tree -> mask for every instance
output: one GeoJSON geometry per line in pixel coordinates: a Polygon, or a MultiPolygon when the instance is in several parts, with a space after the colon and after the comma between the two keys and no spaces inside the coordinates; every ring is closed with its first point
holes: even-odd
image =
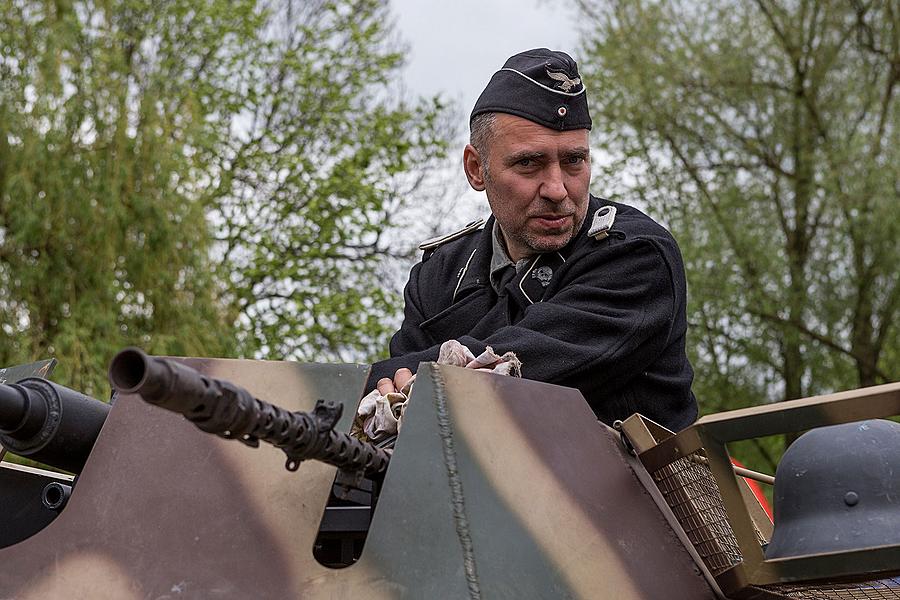
{"type": "Polygon", "coordinates": [[[435,101],[403,102],[394,82],[401,63],[385,0],[313,0],[309,1],[209,0],[187,3],[170,0],[68,1],[49,3],[3,0],[0,18],[0,365],[53,355],[60,359],[63,383],[102,397],[106,364],[114,349],[131,342],[158,353],[225,356],[237,354],[279,358],[330,358],[354,348],[360,358],[384,339],[391,314],[398,309],[392,286],[377,286],[392,251],[383,234],[421,180],[421,171],[442,154],[441,106],[435,101]]]}
{"type": "MultiPolygon", "coordinates": [[[[185,64],[176,62],[176,53],[191,43],[198,49],[210,39],[173,38],[188,19],[173,6],[154,7],[135,2],[118,4],[5,2],[0,14],[2,93],[0,100],[0,340],[0,362],[7,364],[52,356],[59,357],[62,382],[91,394],[104,396],[106,365],[114,350],[127,342],[145,345],[153,352],[181,354],[229,353],[228,326],[209,267],[210,236],[204,206],[192,189],[191,173],[200,168],[191,149],[212,135],[214,127],[207,123],[188,84],[190,78],[204,82],[203,70],[223,67],[218,58],[201,67],[187,55],[185,64]]],[[[217,38],[240,33],[246,26],[238,9],[215,32],[217,38]]],[[[219,7],[209,4],[197,10],[196,19],[210,18],[219,7]]]]}
{"type": "Polygon", "coordinates": [[[427,175],[444,158],[449,129],[443,107],[436,99],[407,104],[393,82],[403,58],[391,39],[387,1],[350,2],[286,2],[273,9],[262,47],[231,84],[234,95],[249,98],[237,113],[241,128],[224,149],[216,148],[217,174],[209,193],[221,199],[217,219],[222,222],[223,279],[229,280],[234,306],[240,316],[241,352],[269,357],[314,360],[365,360],[387,351],[386,337],[396,324],[394,317],[402,306],[393,259],[407,260],[413,247],[402,242],[407,210],[427,175]]]}
{"type": "Polygon", "coordinates": [[[604,183],[618,181],[613,191],[659,215],[676,234],[685,256],[690,291],[691,353],[697,373],[695,390],[706,412],[869,385],[897,378],[900,341],[900,284],[897,277],[900,223],[900,105],[896,100],[900,71],[900,16],[895,2],[877,0],[846,2],[809,0],[725,2],[582,0],[585,78],[592,90],[596,142],[611,155],[598,173],[604,183]]]}

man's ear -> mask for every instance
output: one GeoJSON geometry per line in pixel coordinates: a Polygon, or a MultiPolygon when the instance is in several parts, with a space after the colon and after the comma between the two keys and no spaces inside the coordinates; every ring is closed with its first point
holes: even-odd
{"type": "Polygon", "coordinates": [[[485,186],[482,166],[482,159],[477,150],[471,144],[467,144],[464,150],[463,157],[464,168],[466,176],[471,187],[477,191],[485,191],[485,186]]]}

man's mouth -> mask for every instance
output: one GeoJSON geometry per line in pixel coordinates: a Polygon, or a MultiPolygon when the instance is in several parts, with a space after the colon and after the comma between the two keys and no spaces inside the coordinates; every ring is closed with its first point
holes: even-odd
{"type": "Polygon", "coordinates": [[[541,227],[549,229],[557,229],[566,226],[569,220],[573,216],[570,214],[557,215],[553,214],[545,214],[541,215],[537,215],[531,218],[541,227]]]}

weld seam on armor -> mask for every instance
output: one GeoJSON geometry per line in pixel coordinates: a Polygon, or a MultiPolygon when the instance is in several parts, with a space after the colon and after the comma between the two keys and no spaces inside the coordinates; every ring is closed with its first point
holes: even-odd
{"type": "Polygon", "coordinates": [[[466,513],[462,483],[459,475],[452,435],[452,430],[446,400],[444,380],[439,371],[437,366],[432,366],[431,370],[434,387],[434,396],[439,432],[442,443],[442,452],[447,473],[456,532],[459,540],[463,555],[464,567],[470,599],[475,600],[480,600],[481,596],[478,579],[473,545],[466,513]]]}

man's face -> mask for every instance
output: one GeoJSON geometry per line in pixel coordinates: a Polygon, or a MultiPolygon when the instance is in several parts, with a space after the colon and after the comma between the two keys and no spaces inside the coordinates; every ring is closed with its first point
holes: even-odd
{"type": "Polygon", "coordinates": [[[463,161],[472,188],[485,190],[491,209],[501,228],[510,257],[515,261],[530,255],[558,250],[565,246],[579,230],[585,218],[589,199],[590,165],[587,129],[564,131],[550,129],[523,118],[500,113],[495,118],[487,148],[487,164],[471,145],[466,147],[463,161]]]}

